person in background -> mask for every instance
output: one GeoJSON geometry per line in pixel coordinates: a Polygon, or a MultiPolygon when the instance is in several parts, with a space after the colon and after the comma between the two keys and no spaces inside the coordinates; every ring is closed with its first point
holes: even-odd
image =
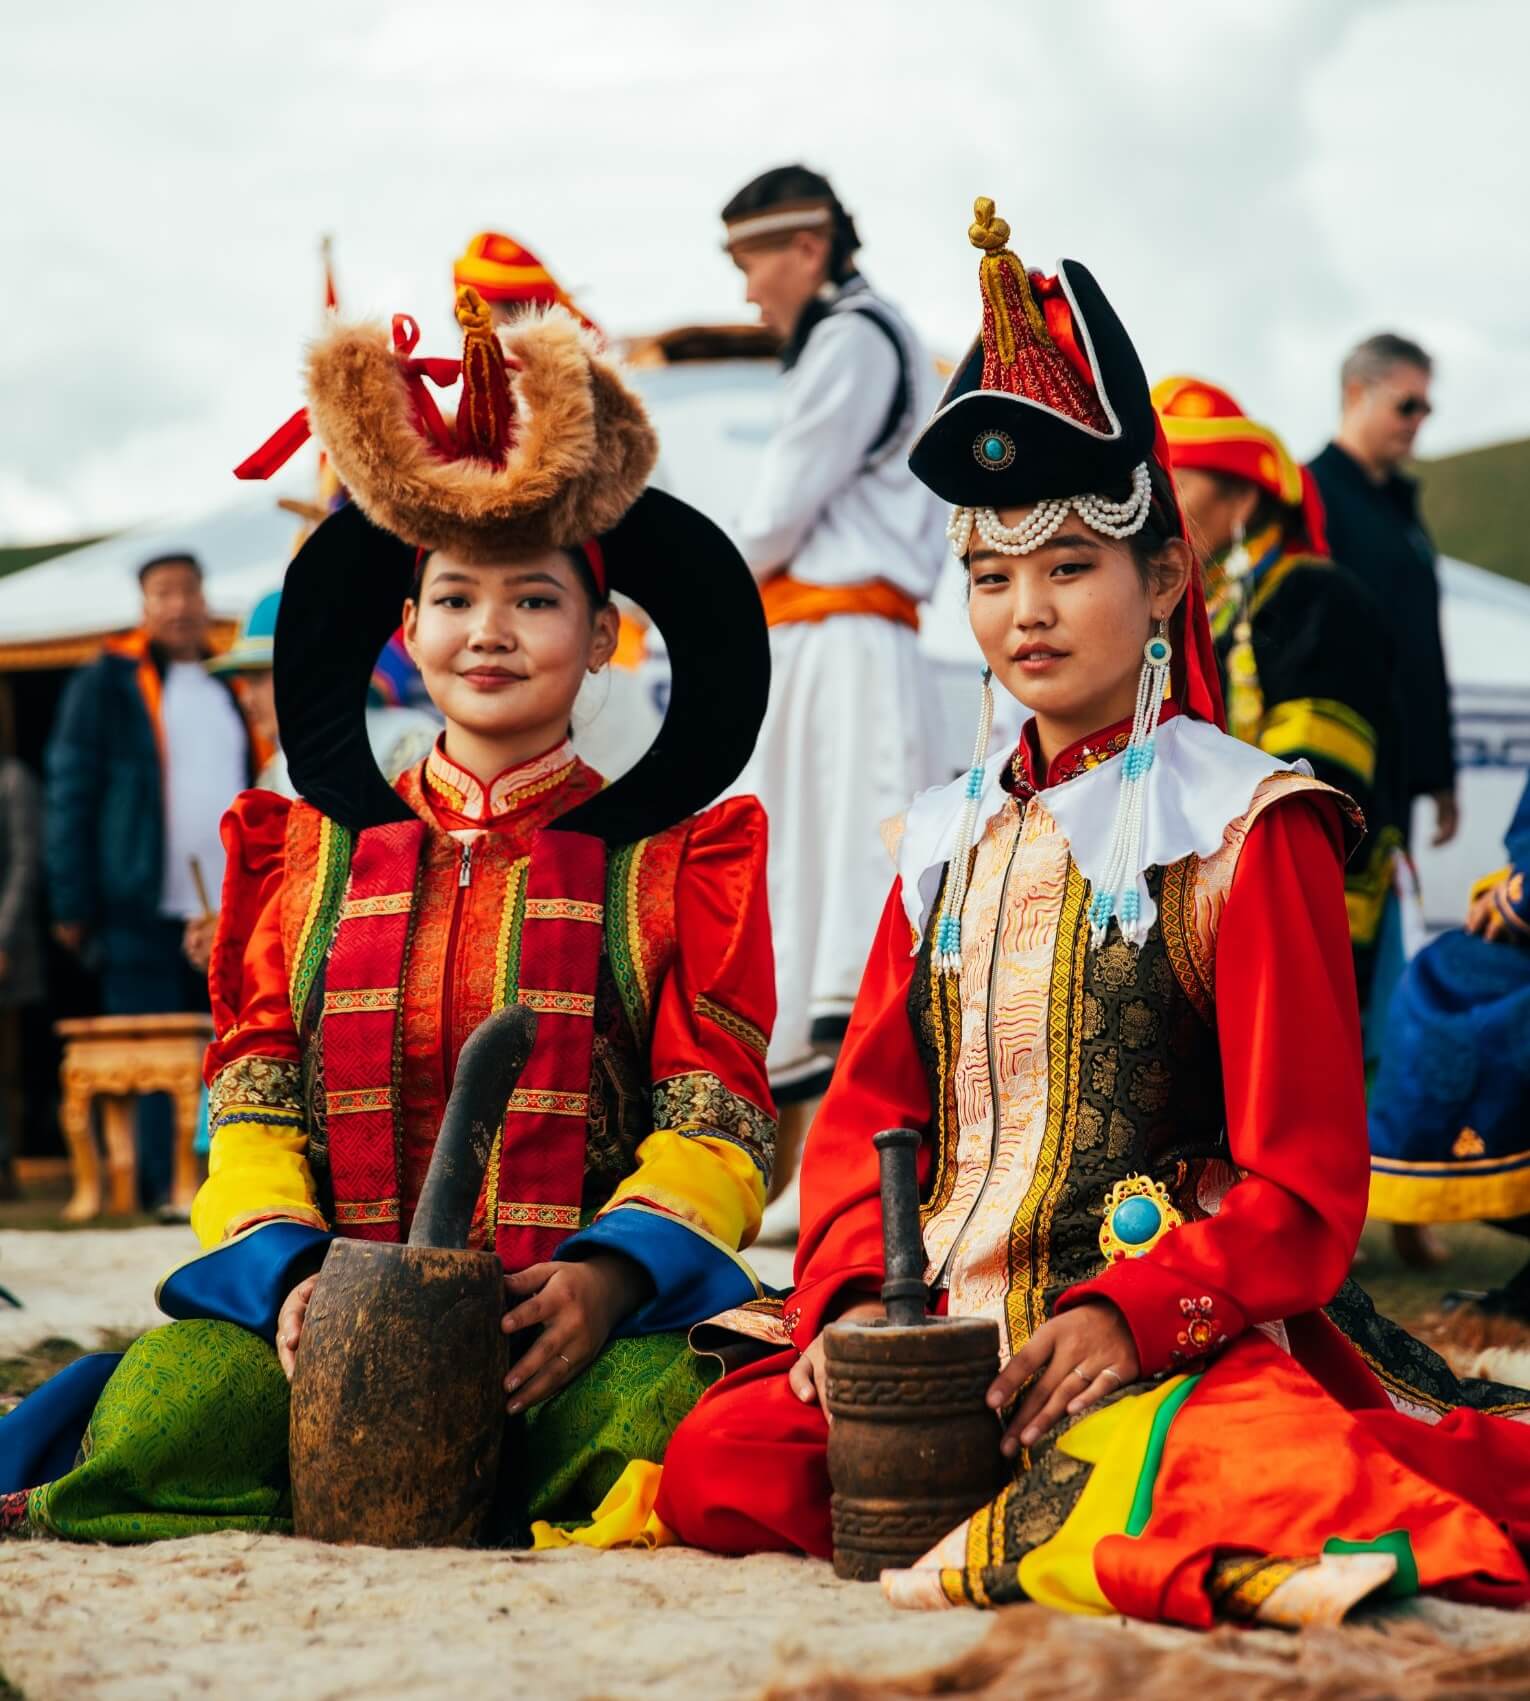
{"type": "Polygon", "coordinates": [[[1431,412],[1432,359],[1418,344],[1389,332],[1361,341],[1346,358],[1341,369],[1342,411],[1337,436],[1310,464],[1322,498],[1331,553],[1366,586],[1382,612],[1395,651],[1402,736],[1405,748],[1404,803],[1426,796],[1433,801],[1436,826],[1433,842],[1440,846],[1454,838],[1459,821],[1450,698],[1441,633],[1436,551],[1419,515],[1417,482],[1401,469],[1412,455],[1418,431],[1431,412]]]}
{"type": "Polygon", "coordinates": [[[1229,392],[1200,379],[1178,376],[1161,380],[1152,391],[1193,544],[1205,552],[1209,611],[1232,735],[1286,761],[1306,760],[1318,778],[1353,797],[1365,817],[1367,835],[1346,869],[1346,898],[1361,1008],[1368,999],[1384,914],[1395,901],[1393,865],[1403,839],[1402,750],[1395,725],[1393,653],[1376,600],[1354,576],[1329,558],[1322,505],[1311,473],[1296,463],[1275,431],[1247,417],[1229,392]]]}
{"type": "Polygon", "coordinates": [[[40,904],[41,850],[41,805],[38,790],[28,770],[16,758],[0,754],[0,1201],[17,1197],[14,1170],[16,1128],[20,1111],[16,1086],[20,1077],[19,1009],[43,997],[43,956],[37,921],[40,904]]]}
{"type": "MultiPolygon", "coordinates": [[[[274,684],[274,645],[282,591],[270,591],[254,605],[230,650],[206,663],[210,675],[236,681],[240,699],[261,747],[271,752],[255,779],[256,787],[290,798],[296,796],[282,750],[274,684]]],[[[382,657],[367,698],[366,723],[369,742],[380,769],[390,785],[405,770],[423,759],[435,742],[440,723],[435,717],[416,708],[397,706],[387,700],[391,678],[378,679],[384,662],[382,657]]],[[[205,974],[219,918],[214,914],[199,914],[187,922],[183,944],[185,955],[205,974]]]]}
{"type": "MultiPolygon", "coordinates": [[[[201,566],[192,555],[179,551],[154,557],[139,570],[144,619],[136,632],[108,642],[100,658],[77,672],[66,687],[45,759],[45,872],[55,935],[64,947],[83,956],[99,971],[102,1007],[108,1015],[208,1010],[206,980],[182,952],[185,923],[206,910],[192,870],[197,864],[208,895],[221,889],[224,855],[218,827],[226,807],[254,778],[257,746],[229,681],[208,675],[208,617],[201,566]]],[[[139,1174],[145,1204],[154,1205],[168,1190],[171,1119],[169,1101],[157,1094],[139,1103],[139,1174]]]]}
{"type": "Polygon", "coordinates": [[[857,227],[824,176],[795,164],[767,171],[740,190],[723,209],[726,249],[744,277],[747,300],[782,341],[785,374],[779,422],[761,457],[756,483],[734,533],[761,589],[771,636],[772,700],[753,760],[738,785],[764,802],[770,821],[769,887],[777,966],[778,1016],[769,1060],[772,1089],[781,1108],[775,1190],[790,1184],[800,1144],[843,1038],[877,922],[884,856],[877,825],[939,776],[927,732],[933,718],[932,688],[917,641],[920,605],[933,591],[944,558],[942,509],[905,465],[915,425],[933,405],[934,365],[901,314],[872,289],[856,267],[857,227]]]}

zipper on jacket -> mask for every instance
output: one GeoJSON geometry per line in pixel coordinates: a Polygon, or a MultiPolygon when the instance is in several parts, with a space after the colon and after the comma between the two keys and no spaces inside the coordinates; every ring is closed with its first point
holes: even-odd
{"type": "Polygon", "coordinates": [[[441,1066],[441,1080],[443,1095],[449,1096],[455,1069],[456,1051],[454,1040],[454,992],[457,970],[457,948],[464,904],[463,892],[471,885],[474,840],[462,841],[459,858],[457,884],[447,942],[442,992],[440,1050],[441,1066]]]}
{"type": "Polygon", "coordinates": [[[1024,825],[1028,802],[1023,809],[1004,872],[990,959],[985,1017],[985,1038],[987,1069],[991,1108],[991,1127],[989,1165],[979,1189],[954,1237],[931,1286],[932,1293],[945,1284],[952,1260],[990,1185],[1000,1140],[1000,1114],[995,1051],[994,998],[997,980],[999,947],[1012,875],[1024,825]]]}

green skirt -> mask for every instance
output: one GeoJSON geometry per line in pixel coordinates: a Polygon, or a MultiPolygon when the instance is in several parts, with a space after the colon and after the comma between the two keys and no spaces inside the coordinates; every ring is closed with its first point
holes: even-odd
{"type": "MultiPolygon", "coordinates": [[[[73,1470],[30,1493],[26,1514],[33,1533],[84,1541],[133,1543],[231,1530],[290,1532],[291,1504],[288,1468],[289,1386],[273,1348],[254,1334],[230,1323],[201,1320],[173,1323],[145,1334],[130,1348],[100,1394],[73,1470]]],[[[682,1333],[614,1340],[575,1382],[528,1414],[509,1452],[516,1460],[517,1522],[541,1519],[569,1528],[586,1522],[632,1459],[661,1461],[670,1437],[716,1373],[716,1365],[693,1355],[682,1333]]]]}

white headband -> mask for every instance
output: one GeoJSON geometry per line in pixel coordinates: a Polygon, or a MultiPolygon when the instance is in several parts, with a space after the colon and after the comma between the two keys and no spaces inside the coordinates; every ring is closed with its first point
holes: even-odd
{"type": "Polygon", "coordinates": [[[726,224],[725,248],[754,238],[799,230],[818,228],[832,222],[831,208],[820,203],[748,215],[726,224]]]}

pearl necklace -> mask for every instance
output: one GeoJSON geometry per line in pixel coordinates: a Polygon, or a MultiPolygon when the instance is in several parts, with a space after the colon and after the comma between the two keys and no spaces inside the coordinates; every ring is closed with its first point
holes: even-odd
{"type": "Polygon", "coordinates": [[[966,559],[974,530],[994,552],[1012,557],[1028,554],[1043,546],[1061,527],[1071,509],[1098,534],[1120,539],[1135,535],[1146,522],[1152,501],[1151,477],[1146,463],[1139,463],[1132,473],[1132,494],[1118,503],[1097,494],[1085,494],[1063,499],[1050,498],[1037,503],[1019,525],[1012,527],[1001,524],[994,507],[954,507],[945,531],[956,558],[966,559]]]}

